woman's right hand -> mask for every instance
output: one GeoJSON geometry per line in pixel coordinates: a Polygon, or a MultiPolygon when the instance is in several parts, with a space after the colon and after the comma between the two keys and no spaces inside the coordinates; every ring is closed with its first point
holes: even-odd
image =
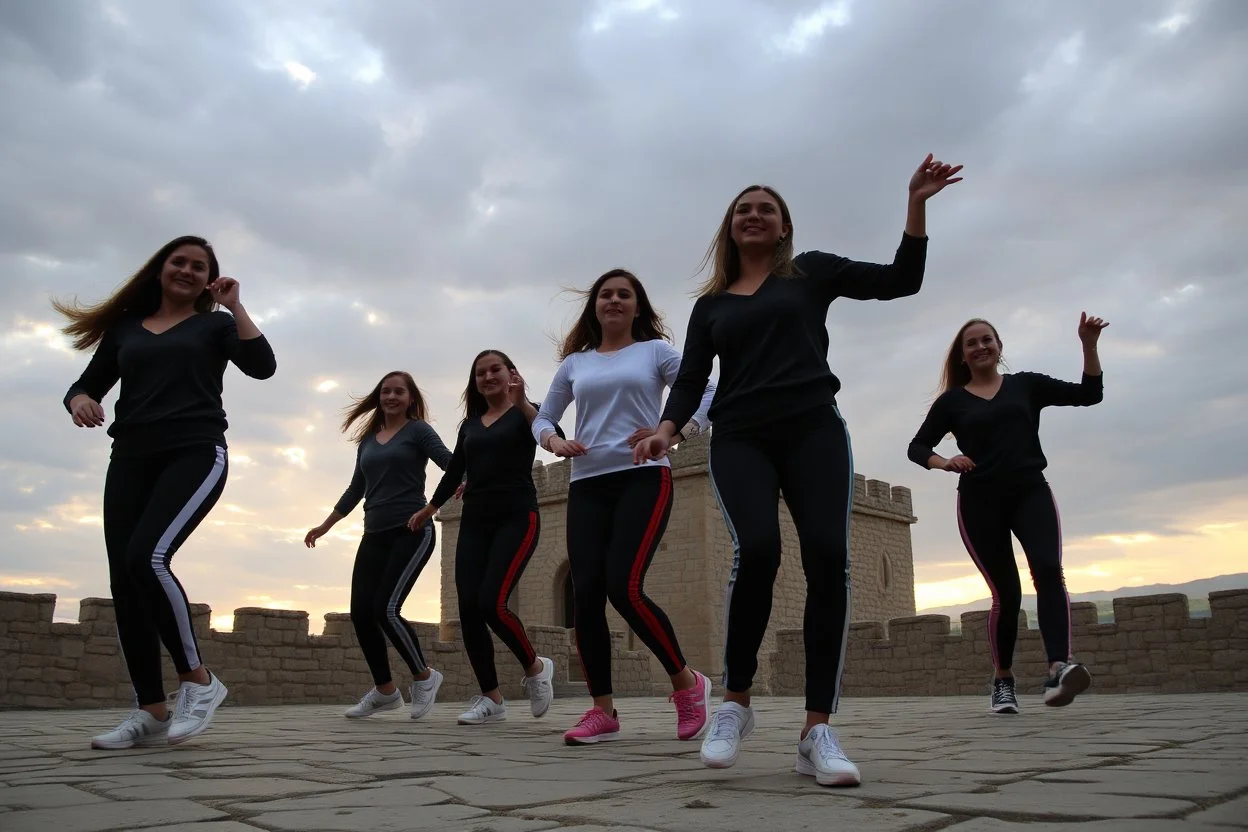
{"type": "Polygon", "coordinates": [[[104,423],[105,416],[102,406],[88,395],[84,393],[76,396],[69,403],[72,420],[76,426],[89,428],[99,426],[104,423]]]}
{"type": "Polygon", "coordinates": [[[633,449],[633,463],[637,465],[647,461],[661,459],[667,455],[671,444],[662,432],[658,432],[638,442],[633,449]]]}
{"type": "Polygon", "coordinates": [[[426,504],[424,507],[412,515],[407,524],[409,530],[415,532],[423,526],[436,513],[436,509],[430,504],[426,504]]]}
{"type": "Polygon", "coordinates": [[[956,455],[946,461],[943,466],[943,470],[957,473],[965,473],[974,469],[975,465],[973,461],[968,457],[964,455],[956,455]]]}
{"type": "Polygon", "coordinates": [[[304,542],[306,547],[310,548],[314,548],[317,540],[328,532],[328,528],[322,525],[310,529],[305,536],[304,542]]]}
{"type": "Polygon", "coordinates": [[[568,458],[587,454],[587,448],[580,443],[575,441],[562,439],[556,436],[550,439],[548,443],[548,449],[553,455],[563,458],[568,458]]]}

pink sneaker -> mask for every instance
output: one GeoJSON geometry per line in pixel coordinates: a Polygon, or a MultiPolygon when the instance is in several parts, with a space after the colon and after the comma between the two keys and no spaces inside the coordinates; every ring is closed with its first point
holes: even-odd
{"type": "Polygon", "coordinates": [[[620,725],[617,712],[607,715],[602,709],[595,706],[588,710],[581,718],[575,726],[564,734],[565,743],[569,745],[589,744],[605,741],[618,739],[620,725]]]}
{"type": "Polygon", "coordinates": [[[692,688],[673,692],[668,700],[675,703],[678,719],[677,739],[684,740],[696,739],[705,731],[708,721],[709,704],[711,688],[709,679],[695,670],[696,685],[692,688]]]}

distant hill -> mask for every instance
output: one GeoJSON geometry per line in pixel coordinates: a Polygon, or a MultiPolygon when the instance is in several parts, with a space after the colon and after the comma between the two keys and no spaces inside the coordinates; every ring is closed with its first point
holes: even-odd
{"type": "MultiPolygon", "coordinates": [[[[1112,599],[1116,597],[1127,597],[1173,593],[1188,595],[1190,614],[1194,617],[1206,617],[1210,614],[1207,597],[1210,592],[1234,589],[1248,588],[1248,572],[1195,580],[1180,584],[1161,584],[1125,587],[1112,590],[1072,593],[1071,601],[1091,601],[1097,604],[1100,622],[1112,621],[1112,599]]],[[[918,610],[919,615],[947,615],[955,627],[960,625],[961,613],[979,610],[988,610],[991,606],[991,598],[984,598],[967,604],[918,610]]],[[[1030,626],[1035,627],[1036,599],[1034,595],[1023,595],[1022,608],[1027,611],[1030,626]]],[[[1027,586],[1029,579],[1024,572],[1022,579],[1027,586]]]]}

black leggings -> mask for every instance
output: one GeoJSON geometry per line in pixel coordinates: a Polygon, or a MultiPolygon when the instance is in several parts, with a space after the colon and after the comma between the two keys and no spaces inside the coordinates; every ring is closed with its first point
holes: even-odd
{"type": "Polygon", "coordinates": [[[107,469],[103,500],[103,524],[119,643],[140,707],[165,701],[160,650],[162,641],[179,674],[190,673],[202,664],[194,634],[187,596],[169,567],[174,554],[215,505],[225,487],[228,468],[226,448],[206,444],[135,458],[112,459],[107,469]]]}
{"type": "Polygon", "coordinates": [[[1012,665],[1022,593],[1011,537],[1012,531],[1022,545],[1036,590],[1038,622],[1049,662],[1069,661],[1071,654],[1069,597],[1064,583],[1060,521],[1055,501],[1047,482],[1039,482],[1019,485],[959,490],[957,502],[958,524],[963,543],[988,585],[993,601],[988,621],[989,640],[994,667],[1007,671],[1012,665]]]}
{"type": "Polygon", "coordinates": [[[734,559],[727,595],[724,685],[730,691],[742,693],[750,690],[757,667],[757,658],[770,618],[774,583],[780,563],[782,547],[778,499],[782,492],[797,531],[807,588],[803,625],[806,663],[806,710],[818,713],[833,713],[837,710],[850,612],[850,591],[848,539],[853,487],[852,451],[844,422],[835,406],[826,406],[745,432],[726,434],[712,432],[709,459],[712,486],[734,544],[734,559]]]}
{"type": "Polygon", "coordinates": [[[494,631],[527,670],[537,660],[521,620],[506,606],[537,546],[540,532],[540,519],[537,511],[528,510],[500,513],[464,506],[456,550],[455,578],[463,643],[483,694],[499,687],[490,630],[494,631]]]}
{"type": "Polygon", "coordinates": [[[415,534],[405,526],[363,534],[356,554],[351,583],[351,618],[356,635],[376,686],[380,687],[392,681],[386,645],[388,638],[414,675],[422,673],[427,666],[415,632],[410,623],[401,616],[401,608],[434,549],[435,534],[432,522],[428,522],[415,534]]]}
{"type": "Polygon", "coordinates": [[[677,675],[686,665],[668,616],[643,592],[644,578],[667,525],[673,500],[671,469],[665,466],[652,466],[600,475],[571,482],[567,504],[567,545],[575,598],[575,635],[579,654],[591,696],[610,696],[612,691],[610,635],[606,617],[606,604],[608,600],[655,655],[669,675],[677,675]]]}

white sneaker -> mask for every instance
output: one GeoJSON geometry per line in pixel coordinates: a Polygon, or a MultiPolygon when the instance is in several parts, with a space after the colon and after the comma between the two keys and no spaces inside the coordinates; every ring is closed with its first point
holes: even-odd
{"type": "Polygon", "coordinates": [[[183,742],[201,733],[208,728],[215,711],[228,694],[228,688],[210,671],[210,682],[206,685],[184,682],[180,685],[168,734],[168,741],[171,745],[183,742]]]}
{"type": "Polygon", "coordinates": [[[752,732],[755,722],[753,708],[746,708],[734,702],[725,701],[719,706],[711,720],[711,724],[701,747],[700,756],[702,763],[711,768],[729,768],[735,763],[739,750],[740,742],[752,732]]]}
{"type": "Polygon", "coordinates": [[[91,748],[113,750],[126,749],[137,746],[141,747],[162,746],[167,744],[169,729],[173,721],[169,717],[162,721],[157,719],[145,710],[135,708],[116,729],[92,738],[91,748]]]}
{"type": "Polygon", "coordinates": [[[860,771],[845,755],[834,732],[825,724],[819,724],[812,728],[804,739],[799,742],[796,763],[796,771],[800,774],[815,777],[818,784],[826,786],[856,786],[861,784],[860,771]]]}
{"type": "Polygon", "coordinates": [[[488,697],[481,695],[473,697],[467,710],[459,715],[458,723],[462,725],[472,725],[504,721],[507,711],[505,703],[496,703],[488,697]]]}
{"type": "Polygon", "coordinates": [[[411,687],[411,719],[420,719],[430,711],[435,703],[437,694],[443,681],[444,677],[438,670],[430,668],[430,674],[429,679],[413,681],[411,687]]]}
{"type": "Polygon", "coordinates": [[[397,689],[390,694],[382,694],[374,687],[367,692],[358,702],[344,712],[345,717],[354,719],[368,717],[378,712],[391,710],[399,708],[404,704],[401,694],[397,689]]]}
{"type": "Polygon", "coordinates": [[[554,663],[551,659],[539,656],[538,660],[542,665],[542,670],[535,676],[526,676],[522,682],[530,698],[532,715],[536,718],[544,716],[554,699],[553,686],[554,663]]]}

